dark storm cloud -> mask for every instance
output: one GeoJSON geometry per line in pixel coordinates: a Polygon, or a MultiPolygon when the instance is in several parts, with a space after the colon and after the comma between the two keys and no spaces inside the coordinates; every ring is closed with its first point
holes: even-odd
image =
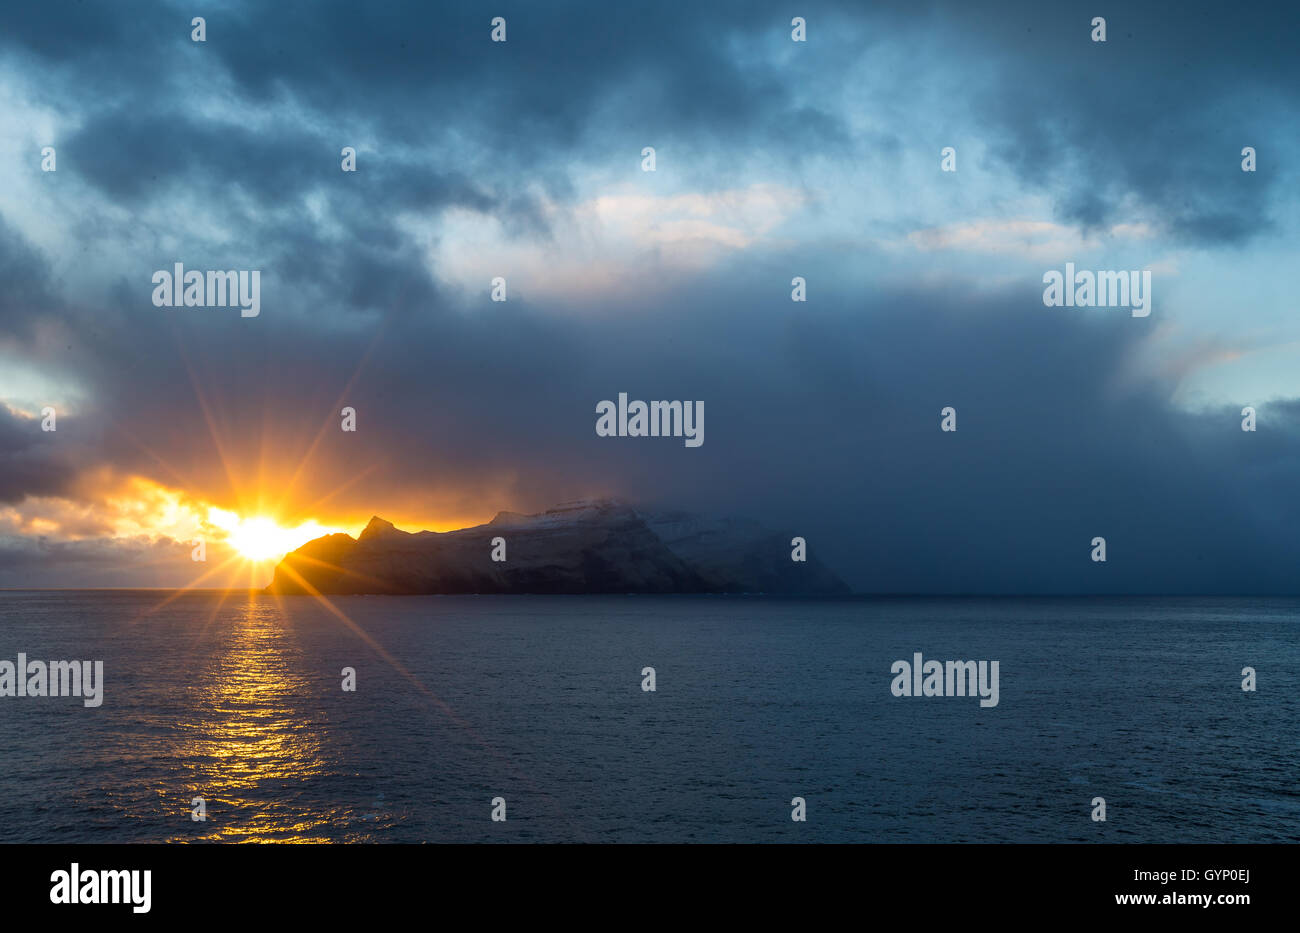
{"type": "Polygon", "coordinates": [[[1291,40],[1300,24],[1300,8],[1293,4],[1252,5],[1247,15],[1239,5],[1216,2],[1124,4],[1108,10],[1081,4],[1047,4],[1015,0],[992,8],[978,4],[939,4],[951,30],[963,38],[963,49],[972,61],[997,61],[999,80],[974,103],[996,141],[995,151],[1020,177],[1057,191],[1060,217],[1088,228],[1124,222],[1128,197],[1150,208],[1172,234],[1192,244],[1241,243],[1270,230],[1270,195],[1284,171],[1288,132],[1296,117],[1294,90],[1300,78],[1291,40]],[[1257,174],[1240,173],[1241,149],[1253,145],[1262,153],[1257,174]],[[1092,17],[1100,15],[1107,19],[1107,42],[1091,42],[1092,17]]]}
{"type": "MultiPolygon", "coordinates": [[[[405,4],[295,3],[142,8],[136,15],[148,28],[127,31],[102,13],[80,20],[81,5],[50,4],[12,16],[0,41],[47,73],[46,97],[60,106],[82,108],[89,88],[109,104],[73,139],[73,149],[96,154],[78,165],[108,195],[138,197],[199,175],[212,184],[239,183],[259,194],[286,197],[337,166],[337,150],[366,134],[379,137],[382,158],[364,159],[370,172],[403,147],[422,146],[436,158],[467,160],[470,170],[505,185],[522,170],[555,197],[563,196],[569,183],[553,164],[587,143],[602,152],[619,145],[636,154],[648,137],[724,141],[738,145],[779,146],[795,125],[813,147],[844,142],[842,127],[826,113],[797,100],[798,86],[783,69],[766,62],[739,63],[725,54],[727,41],[738,35],[750,41],[784,34],[790,17],[776,4],[722,4],[693,8],[688,17],[657,6],[609,8],[603,4],[405,4]],[[271,139],[248,128],[212,122],[203,104],[223,101],[227,87],[203,82],[228,77],[243,104],[251,108],[290,105],[308,111],[319,141],[284,127],[271,139]],[[621,115],[597,140],[587,136],[593,114],[607,106],[621,115]],[[206,15],[209,40],[201,45],[189,41],[189,15],[206,15]],[[504,45],[489,42],[490,19],[507,16],[511,39],[504,45]],[[81,62],[71,53],[78,45],[87,53],[81,62]]],[[[416,197],[436,195],[440,186],[418,176],[404,183],[416,197]]]]}
{"type": "Polygon", "coordinates": [[[139,539],[90,539],[74,541],[56,541],[41,537],[0,537],[0,587],[11,588],[66,587],[71,575],[80,587],[121,587],[126,579],[133,586],[170,586],[176,583],[174,567],[184,561],[189,562],[190,546],[167,538],[150,541],[139,539]]]}
{"type": "Polygon", "coordinates": [[[403,157],[369,160],[360,156],[366,170],[356,182],[340,173],[341,149],[336,140],[287,128],[272,135],[242,126],[192,120],[183,114],[140,115],[127,108],[94,116],[66,144],[70,151],[96,153],[94,158],[77,160],[76,167],[92,184],[115,201],[129,203],[174,197],[179,189],[207,197],[228,198],[237,193],[253,198],[243,220],[260,225],[266,212],[295,203],[305,194],[327,188],[334,204],[345,214],[364,216],[381,205],[415,211],[457,206],[483,211],[525,212],[526,203],[503,204],[457,170],[441,171],[425,163],[403,157]],[[350,186],[337,184],[342,176],[350,186]]]}
{"type": "MultiPolygon", "coordinates": [[[[1285,106],[1300,75],[1287,43],[1300,21],[1294,4],[1253,9],[1249,18],[1222,3],[1131,4],[1109,13],[1107,43],[1090,41],[1092,9],[1080,4],[915,2],[864,5],[809,3],[800,8],[818,40],[808,61],[777,64],[756,51],[787,33],[790,13],[781,3],[705,3],[677,11],[657,5],[553,4],[251,4],[141,7],[130,23],[93,5],[52,3],[8,11],[1,41],[27,64],[54,105],[92,112],[71,149],[95,154],[72,164],[111,197],[161,196],[174,184],[234,185],[276,205],[329,178],[341,146],[373,135],[380,151],[363,157],[363,171],[383,176],[368,192],[386,203],[471,204],[482,210],[517,210],[522,183],[541,183],[553,198],[566,195],[566,160],[639,150],[648,140],[758,152],[786,162],[830,150],[855,158],[842,118],[821,105],[843,68],[880,46],[938,40],[943,59],[915,59],[913,75],[881,75],[891,95],[969,70],[966,110],[974,114],[995,155],[1022,178],[1056,194],[1059,216],[1088,228],[1123,222],[1132,199],[1154,211],[1172,233],[1192,243],[1242,242],[1270,227],[1269,198],[1284,160],[1276,107],[1285,106]],[[264,130],[222,122],[205,104],[223,102],[232,85],[237,108],[298,108],[311,126],[264,130]],[[1232,173],[1244,145],[1263,147],[1259,173],[1232,173]],[[511,41],[501,46],[486,39],[491,15],[507,16],[511,41]],[[208,17],[208,42],[189,42],[189,16],[208,17]],[[407,146],[442,164],[422,170],[402,159],[407,146]]],[[[904,128],[885,147],[919,145],[904,128]]]]}
{"type": "Polygon", "coordinates": [[[750,39],[788,29],[789,16],[778,3],[720,3],[675,10],[657,4],[609,6],[595,1],[546,5],[462,3],[355,6],[348,4],[281,4],[236,22],[218,53],[232,76],[252,99],[271,99],[285,87],[323,111],[371,112],[377,98],[387,104],[380,125],[397,137],[436,138],[448,126],[481,133],[481,142],[511,165],[548,158],[581,142],[593,109],[612,101],[653,131],[769,141],[785,133],[794,105],[786,76],[770,64],[741,65],[725,54],[725,42],[736,34],[750,39]],[[487,42],[491,18],[500,15],[509,21],[509,43],[502,45],[487,42]]]}
{"type": "Polygon", "coordinates": [[[1200,415],[1181,413],[1168,404],[1171,386],[1157,382],[1120,386],[1114,376],[1145,330],[1131,319],[1102,315],[1045,315],[1032,292],[1003,294],[973,303],[963,296],[914,293],[871,296],[865,309],[847,295],[770,331],[744,325],[764,300],[756,293],[737,301],[733,291],[726,302],[739,310],[694,328],[684,319],[660,320],[646,331],[691,333],[691,341],[671,346],[649,332],[625,336],[624,351],[608,353],[608,369],[591,386],[625,387],[636,397],[706,398],[708,440],[699,451],[676,450],[664,443],[591,440],[586,446],[629,491],[655,489],[666,501],[734,511],[753,510],[817,541],[819,555],[860,587],[889,590],[1129,592],[1293,590],[1300,549],[1293,531],[1300,512],[1291,471],[1300,461],[1300,424],[1295,403],[1269,406],[1259,434],[1241,432],[1239,406],[1200,415]],[[1099,534],[1111,545],[1108,564],[1091,563],[1088,543],[1099,534]],[[959,432],[940,432],[940,409],[949,404],[958,409],[959,432]],[[764,361],[746,370],[738,360],[764,361]]]}
{"type": "Polygon", "coordinates": [[[707,3],[676,10],[655,4],[405,4],[293,3],[140,7],[129,19],[92,4],[36,4],[6,9],[2,42],[40,68],[53,68],[50,95],[73,107],[93,93],[112,104],[84,132],[83,143],[98,143],[89,176],[109,194],[136,194],[194,170],[217,182],[239,182],[260,193],[293,191],[334,164],[329,154],[360,129],[373,130],[385,146],[446,144],[451,134],[471,142],[469,171],[504,180],[524,167],[564,188],[551,163],[585,147],[642,146],[645,136],[711,140],[788,157],[846,142],[838,119],[799,100],[812,84],[833,88],[835,72],[875,42],[946,36],[953,59],[914,62],[919,83],[931,72],[992,69],[996,79],[972,102],[1001,157],[1025,178],[1062,185],[1061,215],[1083,224],[1112,223],[1125,195],[1135,195],[1168,216],[1173,231],[1196,242],[1238,241],[1265,227],[1267,196],[1283,153],[1271,152],[1249,185],[1219,168],[1237,162],[1241,146],[1283,139],[1270,125],[1271,107],[1291,98],[1298,74],[1288,42],[1300,20],[1294,4],[1252,8],[1249,18],[1220,3],[1130,4],[1109,13],[1106,44],[1088,40],[1093,9],[1079,4],[906,2],[867,5],[802,4],[818,39],[818,70],[791,72],[754,56],[737,59],[727,49],[785,35],[791,13],[780,3],[707,3]],[[321,159],[309,140],[257,139],[252,131],[207,125],[199,103],[226,88],[164,79],[169,71],[193,67],[199,54],[226,74],[249,107],[296,101],[331,119],[321,130],[321,159]],[[593,115],[608,104],[626,116],[624,125],[603,123],[599,138],[588,134],[593,115]],[[499,47],[487,41],[488,22],[494,14],[508,17],[511,41],[499,47]],[[208,43],[190,44],[188,18],[196,12],[208,17],[208,43]],[[111,141],[114,126],[124,134],[120,153],[111,141]]]}
{"type": "Polygon", "coordinates": [[[0,504],[15,504],[32,495],[43,496],[68,494],[81,468],[70,454],[69,445],[56,443],[55,432],[42,432],[39,419],[29,419],[18,416],[0,406],[0,504]]]}
{"type": "Polygon", "coordinates": [[[0,344],[4,338],[28,337],[33,324],[43,314],[59,307],[47,259],[0,215],[0,284],[0,344]]]}

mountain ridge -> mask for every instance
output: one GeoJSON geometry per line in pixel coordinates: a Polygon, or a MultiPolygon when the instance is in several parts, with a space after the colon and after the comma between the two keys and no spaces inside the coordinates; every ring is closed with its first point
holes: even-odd
{"type": "Polygon", "coordinates": [[[356,539],[341,533],[314,539],[283,558],[265,592],[279,594],[577,594],[764,593],[776,595],[849,595],[848,586],[812,556],[801,562],[791,560],[791,537],[745,519],[713,519],[687,512],[642,510],[619,499],[593,499],[562,503],[535,515],[501,510],[486,524],[445,532],[406,532],[376,514],[356,539]],[[504,550],[506,560],[492,560],[504,550]]]}

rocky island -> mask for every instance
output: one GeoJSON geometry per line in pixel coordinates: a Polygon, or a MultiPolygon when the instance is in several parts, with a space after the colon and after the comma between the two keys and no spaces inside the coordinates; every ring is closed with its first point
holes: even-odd
{"type": "Polygon", "coordinates": [[[327,535],[307,543],[282,559],[266,592],[280,594],[628,594],[717,593],[722,594],[847,595],[850,588],[810,554],[805,561],[791,560],[791,533],[777,533],[749,520],[705,518],[685,512],[646,512],[614,499],[572,502],[532,516],[503,511],[485,525],[446,532],[403,532],[376,515],[356,540],[345,534],[327,535]]]}

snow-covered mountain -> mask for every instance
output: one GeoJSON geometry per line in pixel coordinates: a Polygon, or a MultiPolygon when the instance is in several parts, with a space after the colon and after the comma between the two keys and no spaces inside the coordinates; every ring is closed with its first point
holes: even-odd
{"type": "Polygon", "coordinates": [[[715,520],[680,512],[647,512],[615,499],[570,502],[534,516],[502,511],[489,524],[448,532],[404,532],[375,516],[357,539],[341,533],[313,540],[286,557],[277,568],[268,592],[344,594],[589,593],[758,593],[829,595],[849,593],[844,583],[810,554],[806,562],[791,561],[791,534],[773,532],[754,522],[729,519],[715,520]],[[505,561],[493,561],[494,539],[504,539],[505,561]]]}

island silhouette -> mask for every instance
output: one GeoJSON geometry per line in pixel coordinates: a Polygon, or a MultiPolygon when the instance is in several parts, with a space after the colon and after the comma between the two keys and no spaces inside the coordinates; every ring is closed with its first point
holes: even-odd
{"type": "Polygon", "coordinates": [[[356,540],[347,534],[330,534],[311,541],[283,557],[266,592],[276,594],[706,594],[848,595],[850,587],[786,533],[774,531],[747,519],[713,519],[682,511],[646,511],[620,500],[605,498],[570,502],[534,515],[502,511],[487,524],[446,532],[403,532],[376,515],[356,540]]]}

